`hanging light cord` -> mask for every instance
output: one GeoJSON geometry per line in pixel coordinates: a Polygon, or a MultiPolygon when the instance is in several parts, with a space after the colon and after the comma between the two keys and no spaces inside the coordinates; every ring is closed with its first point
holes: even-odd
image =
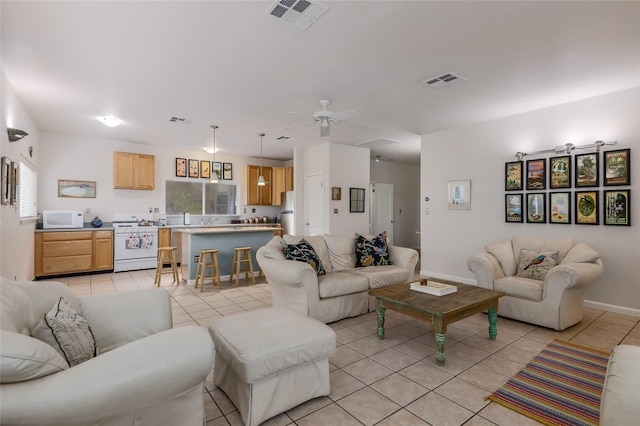
{"type": "Polygon", "coordinates": [[[217,176],[217,172],[215,171],[216,155],[216,129],[220,126],[216,125],[210,125],[213,130],[213,170],[211,170],[212,176],[212,180],[211,178],[212,183],[217,183],[218,179],[217,176]]]}

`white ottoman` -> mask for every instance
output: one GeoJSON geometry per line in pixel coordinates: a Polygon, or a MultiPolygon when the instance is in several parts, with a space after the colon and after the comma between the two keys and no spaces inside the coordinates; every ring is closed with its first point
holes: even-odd
{"type": "Polygon", "coordinates": [[[328,326],[314,319],[285,308],[267,308],[233,315],[216,320],[208,327],[215,345],[214,383],[223,390],[235,405],[246,425],[253,426],[313,398],[328,395],[330,391],[328,357],[335,349],[335,332],[328,326]]]}

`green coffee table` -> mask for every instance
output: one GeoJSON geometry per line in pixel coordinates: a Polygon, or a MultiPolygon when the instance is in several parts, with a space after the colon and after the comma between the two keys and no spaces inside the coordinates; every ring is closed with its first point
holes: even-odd
{"type": "Polygon", "coordinates": [[[447,281],[438,279],[437,281],[457,286],[457,292],[442,296],[437,296],[411,290],[409,283],[402,284],[371,290],[368,294],[376,298],[376,303],[378,323],[378,339],[384,339],[385,333],[384,325],[386,308],[429,322],[433,324],[436,343],[436,360],[438,365],[443,366],[445,362],[445,336],[448,324],[455,322],[484,311],[488,311],[489,329],[489,338],[495,340],[497,333],[496,321],[497,323],[498,299],[506,294],[504,292],[485,289],[480,287],[447,281]]]}

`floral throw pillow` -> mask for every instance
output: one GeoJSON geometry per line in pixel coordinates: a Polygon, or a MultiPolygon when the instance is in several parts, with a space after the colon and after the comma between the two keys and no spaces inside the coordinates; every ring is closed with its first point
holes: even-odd
{"type": "Polygon", "coordinates": [[[316,272],[318,276],[326,274],[326,272],[317,254],[309,242],[303,239],[296,244],[283,244],[283,252],[286,259],[291,260],[305,262],[309,264],[316,272]]]}
{"type": "Polygon", "coordinates": [[[48,344],[61,354],[70,366],[74,366],[90,359],[97,355],[97,348],[95,339],[86,319],[76,312],[64,298],[61,296],[48,313],[47,312],[39,323],[32,332],[32,337],[36,338],[48,344]]]}
{"type": "Polygon", "coordinates": [[[370,240],[359,234],[356,235],[355,249],[356,255],[356,268],[361,267],[387,265],[391,265],[394,264],[390,260],[387,242],[387,233],[383,232],[370,240]]]}
{"type": "Polygon", "coordinates": [[[549,270],[557,265],[558,251],[544,252],[538,252],[531,250],[521,249],[516,276],[525,278],[529,278],[539,280],[544,280],[549,270]]]}

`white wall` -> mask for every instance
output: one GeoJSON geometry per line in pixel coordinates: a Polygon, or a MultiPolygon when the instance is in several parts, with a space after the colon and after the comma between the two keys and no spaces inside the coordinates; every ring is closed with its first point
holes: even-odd
{"type": "MultiPolygon", "coordinates": [[[[111,221],[113,213],[141,213],[148,212],[149,207],[158,207],[161,213],[165,213],[165,180],[196,180],[191,178],[175,178],[175,157],[203,160],[212,160],[212,156],[203,150],[185,150],[113,140],[90,138],[72,135],[48,133],[42,132],[41,137],[41,155],[48,160],[40,168],[38,178],[39,183],[38,210],[49,209],[75,209],[82,210],[91,209],[91,213],[85,215],[85,222],[97,215],[104,221],[111,221]],[[155,155],[155,189],[151,191],[143,190],[126,190],[113,188],[113,151],[121,151],[155,155]],[[96,198],[58,198],[57,193],[58,179],[96,181],[96,198]]],[[[234,156],[219,152],[216,156],[216,161],[233,163],[233,180],[223,182],[237,184],[237,213],[242,218],[279,215],[281,207],[263,206],[243,206],[244,170],[246,164],[259,164],[259,158],[234,156]]],[[[283,166],[284,162],[264,159],[263,166],[283,166]]]]}
{"type": "Polygon", "coordinates": [[[416,164],[410,164],[388,161],[380,161],[370,160],[370,167],[371,182],[393,184],[394,192],[394,245],[406,247],[420,247],[420,237],[417,233],[420,229],[420,166],[416,164]]]}
{"type": "MultiPolygon", "coordinates": [[[[1,146],[1,156],[5,156],[15,162],[25,162],[30,164],[34,170],[38,171],[38,159],[42,156],[39,152],[39,132],[31,118],[17,97],[4,72],[2,72],[0,93],[2,117],[0,126],[1,146]],[[30,135],[19,141],[10,143],[8,139],[7,127],[17,128],[25,131],[30,135]],[[33,146],[33,157],[29,157],[28,148],[33,146]]],[[[10,205],[0,205],[0,274],[11,279],[24,280],[32,280],[34,273],[34,237],[33,233],[34,221],[20,221],[18,206],[10,205]]]]}
{"type": "MultiPolygon", "coordinates": [[[[515,161],[514,153],[547,149],[570,142],[580,146],[598,140],[619,142],[615,147],[606,147],[607,150],[631,148],[631,190],[637,188],[640,181],[640,88],[622,91],[476,125],[422,136],[421,154],[421,274],[448,277],[474,283],[473,274],[465,267],[468,256],[483,249],[486,243],[509,238],[516,233],[555,239],[568,237],[588,243],[601,254],[605,270],[603,276],[587,294],[587,299],[594,305],[622,307],[640,311],[640,288],[638,284],[640,273],[640,197],[631,197],[631,227],[597,225],[522,224],[504,223],[504,171],[506,162],[515,161]],[[471,179],[471,210],[447,210],[447,181],[471,179]],[[431,197],[429,202],[423,201],[426,196],[431,197]]],[[[546,158],[554,155],[542,155],[529,158],[546,158]]],[[[590,152],[581,149],[572,154],[590,152]]]]}

